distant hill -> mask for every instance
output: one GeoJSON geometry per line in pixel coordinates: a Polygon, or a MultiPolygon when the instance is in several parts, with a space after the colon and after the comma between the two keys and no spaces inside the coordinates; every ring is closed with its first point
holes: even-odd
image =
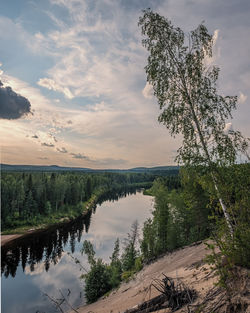
{"type": "Polygon", "coordinates": [[[28,165],[17,165],[1,164],[1,171],[16,172],[26,172],[24,171],[33,172],[35,171],[40,172],[70,172],[68,171],[75,172],[118,172],[122,173],[126,172],[141,173],[164,174],[178,174],[179,168],[178,166],[161,166],[146,168],[148,167],[139,167],[128,169],[95,169],[75,167],[63,167],[55,165],[48,166],[28,165]]]}

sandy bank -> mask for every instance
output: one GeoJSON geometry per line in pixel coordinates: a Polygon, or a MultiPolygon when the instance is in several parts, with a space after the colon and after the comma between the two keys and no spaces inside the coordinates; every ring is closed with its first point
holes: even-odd
{"type": "Polygon", "coordinates": [[[1,235],[1,246],[5,246],[4,245],[13,241],[19,238],[24,237],[33,233],[37,233],[42,231],[46,229],[45,227],[41,228],[33,229],[33,228],[28,230],[21,234],[15,234],[5,235],[1,235]]]}
{"type": "Polygon", "coordinates": [[[20,237],[25,236],[22,234],[14,234],[12,235],[1,235],[1,246],[4,246],[5,244],[10,242],[20,237]]]}
{"type": "Polygon", "coordinates": [[[142,271],[137,274],[136,278],[128,283],[123,283],[117,291],[113,292],[106,298],[100,300],[93,304],[82,307],[78,309],[79,313],[85,313],[89,312],[94,313],[115,313],[122,312],[137,305],[142,302],[151,299],[159,293],[153,287],[149,288],[154,279],[159,279],[163,278],[162,273],[175,279],[180,279],[190,287],[196,289],[201,297],[205,295],[209,289],[211,289],[216,279],[213,275],[209,275],[209,266],[201,262],[208,253],[208,252],[204,243],[200,243],[200,244],[187,247],[174,252],[163,257],[151,264],[144,267],[142,271]]]}
{"type": "Polygon", "coordinates": [[[35,233],[58,226],[71,222],[75,220],[81,216],[83,217],[85,216],[93,209],[97,202],[98,198],[95,198],[87,204],[85,211],[84,210],[80,216],[77,216],[73,218],[74,219],[67,217],[61,218],[56,222],[53,224],[42,224],[38,226],[32,226],[35,228],[28,229],[24,231],[22,230],[23,234],[18,234],[2,235],[1,233],[1,246],[3,246],[8,243],[15,240],[15,239],[29,235],[33,233],[35,233]]]}

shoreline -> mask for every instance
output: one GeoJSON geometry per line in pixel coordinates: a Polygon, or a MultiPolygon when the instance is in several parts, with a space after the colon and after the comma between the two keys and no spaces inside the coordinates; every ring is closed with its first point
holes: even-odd
{"type": "Polygon", "coordinates": [[[17,239],[26,235],[28,234],[18,234],[6,235],[2,235],[1,233],[1,247],[2,247],[11,242],[17,239]]]}
{"type": "MultiPolygon", "coordinates": [[[[60,219],[56,222],[52,224],[41,224],[37,226],[31,226],[27,227],[27,230],[21,228],[13,229],[13,233],[5,234],[1,234],[0,243],[1,241],[1,247],[2,247],[18,239],[26,236],[40,231],[44,231],[55,226],[73,221],[80,217],[83,217],[89,213],[97,204],[101,196],[102,196],[108,191],[104,190],[106,191],[103,191],[98,194],[93,195],[85,204],[85,209],[82,213],[81,215],[72,218],[68,217],[65,217],[60,219]]],[[[127,186],[129,187],[134,185],[132,184],[131,184],[127,186]]],[[[139,186],[138,186],[138,188],[144,188],[139,186]]]]}
{"type": "Polygon", "coordinates": [[[64,224],[71,222],[75,220],[80,217],[83,217],[89,213],[94,207],[98,201],[98,199],[95,199],[95,200],[91,202],[86,206],[86,210],[80,215],[71,219],[68,217],[62,218],[55,223],[51,224],[46,224],[48,225],[43,224],[36,226],[31,226],[32,228],[25,230],[22,231],[22,233],[18,233],[18,229],[16,229],[16,233],[10,234],[2,234],[1,232],[1,240],[0,238],[1,243],[1,247],[2,247],[16,240],[17,239],[25,237],[32,234],[37,233],[41,231],[45,231],[58,225],[58,226],[64,224]]]}

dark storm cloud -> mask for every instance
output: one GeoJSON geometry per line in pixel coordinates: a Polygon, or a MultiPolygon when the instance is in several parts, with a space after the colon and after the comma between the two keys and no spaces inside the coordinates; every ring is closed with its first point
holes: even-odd
{"type": "Polygon", "coordinates": [[[54,144],[46,143],[41,143],[42,146],[50,147],[54,147],[54,144]]]}
{"type": "Polygon", "coordinates": [[[69,151],[65,150],[67,149],[63,147],[60,149],[61,148],[57,148],[57,151],[61,153],[66,153],[69,151]]]}
{"type": "Polygon", "coordinates": [[[0,118],[5,119],[17,119],[29,113],[31,113],[31,105],[28,99],[18,94],[14,91],[13,91],[11,87],[7,86],[8,87],[3,87],[3,85],[1,81],[0,82],[0,118]]]}

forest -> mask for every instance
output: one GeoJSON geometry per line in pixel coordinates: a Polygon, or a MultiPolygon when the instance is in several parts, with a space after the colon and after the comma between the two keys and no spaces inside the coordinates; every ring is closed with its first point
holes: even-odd
{"type": "MultiPolygon", "coordinates": [[[[156,176],[155,174],[139,173],[80,173],[66,172],[60,173],[54,172],[50,173],[30,172],[3,172],[1,180],[2,217],[1,221],[2,231],[28,225],[31,226],[42,224],[52,224],[63,218],[74,218],[80,215],[90,207],[97,203],[99,199],[109,192],[116,191],[123,189],[127,186],[142,187],[150,187],[156,176]]],[[[172,176],[169,179],[171,183],[172,176]]]]}
{"type": "Polygon", "coordinates": [[[208,244],[211,253],[207,261],[213,265],[219,275],[219,284],[223,285],[230,274],[230,268],[236,265],[250,268],[250,252],[249,248],[250,234],[249,226],[250,220],[249,210],[250,200],[249,195],[250,179],[250,164],[245,163],[219,169],[224,183],[223,191],[225,201],[233,217],[234,235],[233,241],[230,235],[213,186],[210,180],[210,175],[206,168],[181,168],[179,179],[175,178],[176,184],[171,183],[167,177],[159,177],[154,180],[152,187],[143,193],[154,195],[154,209],[151,217],[144,222],[142,233],[142,238],[139,238],[138,224],[136,221],[132,224],[131,229],[123,243],[123,249],[120,250],[120,244],[118,238],[115,243],[114,250],[109,264],[104,263],[102,259],[95,257],[95,252],[91,243],[86,240],[83,245],[82,252],[88,256],[90,271],[84,275],[86,299],[89,303],[93,302],[113,288],[117,287],[121,281],[128,280],[147,263],[166,253],[198,241],[210,238],[219,247],[221,252],[214,254],[214,244],[208,244]],[[228,262],[226,267],[222,266],[221,261],[226,254],[228,262]]]}
{"type": "MultiPolygon", "coordinates": [[[[68,231],[72,226],[63,225],[48,236],[43,234],[39,238],[39,251],[37,247],[38,241],[34,241],[34,245],[28,249],[25,243],[15,250],[10,261],[7,256],[3,258],[2,271],[6,277],[10,274],[14,277],[20,260],[24,269],[28,262],[32,271],[35,263],[43,258],[43,252],[46,247],[45,269],[48,270],[51,261],[56,263],[62,253],[64,244],[70,236],[71,251],[73,254],[76,241],[80,238],[84,227],[88,232],[91,210],[86,217],[81,217],[83,212],[91,202],[95,204],[108,200],[112,200],[135,191],[139,187],[144,187],[144,195],[150,195],[154,197],[154,207],[151,217],[145,221],[139,238],[139,226],[136,219],[121,245],[118,239],[115,243],[113,253],[110,257],[110,263],[105,263],[101,258],[96,258],[94,248],[90,242],[85,241],[81,251],[88,256],[90,270],[81,277],[85,279],[85,293],[87,301],[91,303],[114,288],[118,287],[121,282],[129,279],[147,263],[151,262],[163,254],[204,239],[211,238],[221,249],[221,255],[211,254],[211,262],[219,272],[221,259],[225,254],[230,261],[227,266],[238,265],[250,268],[250,254],[249,245],[250,237],[249,222],[249,210],[250,164],[244,163],[218,169],[217,175],[220,179],[224,200],[230,211],[234,229],[234,237],[232,241],[214,186],[211,182],[210,174],[207,167],[182,167],[178,175],[164,176],[141,173],[60,173],[2,173],[2,224],[4,229],[9,229],[24,225],[35,225],[45,221],[54,223],[61,217],[71,217],[77,231],[68,231]],[[79,219],[73,220],[78,215],[79,219]]],[[[220,273],[221,281],[225,280],[225,273],[220,273]]],[[[76,264],[80,263],[79,259],[75,259],[76,264]]],[[[4,255],[9,251],[3,249],[4,255]]],[[[92,205],[89,209],[96,209],[92,205]]],[[[209,247],[213,252],[213,246],[209,247]]]]}

